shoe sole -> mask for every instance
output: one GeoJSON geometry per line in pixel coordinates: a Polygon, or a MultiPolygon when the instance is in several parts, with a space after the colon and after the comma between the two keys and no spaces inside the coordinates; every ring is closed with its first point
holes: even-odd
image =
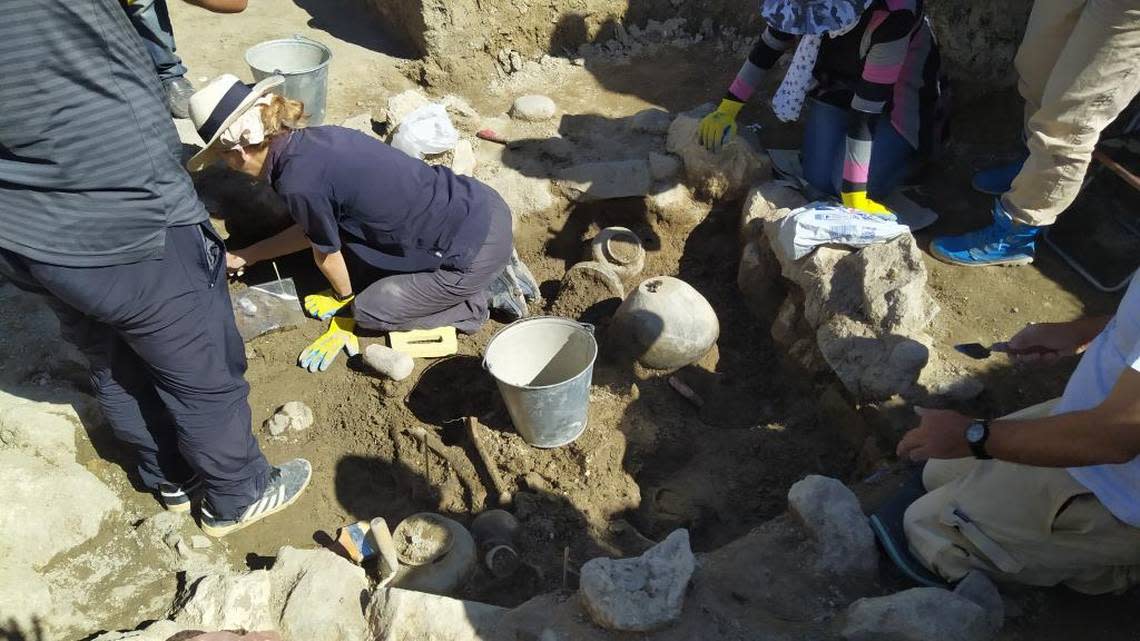
{"type": "Polygon", "coordinates": [[[166,511],[173,513],[185,513],[190,511],[192,506],[190,501],[188,502],[170,505],[171,504],[163,504],[166,511]]]}
{"type": "Polygon", "coordinates": [[[221,527],[215,526],[211,526],[205,523],[201,523],[201,529],[205,534],[214,538],[220,538],[249,526],[267,517],[277,513],[291,506],[306,490],[312,478],[312,474],[310,469],[310,474],[304,483],[298,491],[292,498],[271,510],[265,512],[255,518],[245,521],[221,527]]]}
{"type": "Polygon", "coordinates": [[[975,263],[966,263],[953,260],[943,256],[932,249],[930,253],[932,257],[943,263],[955,266],[980,268],[981,267],[1003,267],[1024,266],[1032,263],[1034,259],[1030,257],[997,262],[975,263]]]}

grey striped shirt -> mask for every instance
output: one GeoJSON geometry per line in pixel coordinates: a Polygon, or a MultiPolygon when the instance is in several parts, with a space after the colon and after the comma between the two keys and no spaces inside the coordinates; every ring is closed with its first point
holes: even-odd
{"type": "Polygon", "coordinates": [[[151,61],[117,0],[0,0],[0,247],[40,262],[69,266],[106,266],[162,257],[166,227],[203,222],[208,217],[180,160],[180,144],[151,61]]]}

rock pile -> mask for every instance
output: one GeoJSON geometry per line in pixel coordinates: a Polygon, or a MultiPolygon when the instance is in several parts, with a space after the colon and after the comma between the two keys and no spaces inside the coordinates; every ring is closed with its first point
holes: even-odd
{"type": "Polygon", "coordinates": [[[807,367],[825,362],[857,401],[880,401],[899,394],[907,398],[923,398],[932,394],[951,394],[960,399],[980,392],[980,387],[962,380],[957,371],[932,353],[930,327],[939,309],[926,290],[927,274],[921,251],[910,234],[858,250],[823,245],[797,261],[776,242],[776,223],[807,202],[796,190],[776,180],[754,187],[746,199],[741,222],[741,235],[744,246],[737,284],[753,309],[771,318],[773,300],[778,300],[777,272],[795,287],[775,314],[772,337],[807,367]]]}

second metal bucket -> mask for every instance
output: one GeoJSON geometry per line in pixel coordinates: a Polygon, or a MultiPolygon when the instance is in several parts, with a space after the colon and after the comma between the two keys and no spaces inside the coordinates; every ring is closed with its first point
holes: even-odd
{"type": "Polygon", "coordinates": [[[483,365],[495,379],[516,430],[529,445],[542,448],[554,448],[570,443],[579,437],[587,427],[590,384],[598,348],[590,325],[559,317],[535,317],[517,321],[498,332],[487,345],[483,365]]]}
{"type": "Polygon", "coordinates": [[[309,125],[316,126],[324,122],[328,77],[328,66],[333,54],[324,44],[296,35],[294,37],[263,42],[248,49],[245,54],[245,59],[253,74],[255,81],[260,81],[272,75],[280,75],[286,78],[280,93],[285,97],[303,102],[309,125]]]}

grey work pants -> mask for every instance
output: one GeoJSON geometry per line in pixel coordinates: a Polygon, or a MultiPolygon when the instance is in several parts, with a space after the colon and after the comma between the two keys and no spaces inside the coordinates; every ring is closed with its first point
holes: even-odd
{"type": "Polygon", "coordinates": [[[434,271],[384,276],[364,288],[354,299],[354,316],[358,326],[369,330],[380,331],[423,329],[452,326],[465,333],[475,333],[489,318],[487,289],[508,263],[513,248],[512,216],[508,207],[496,193],[491,200],[491,223],[486,240],[468,268],[461,270],[441,268],[434,271]]]}

